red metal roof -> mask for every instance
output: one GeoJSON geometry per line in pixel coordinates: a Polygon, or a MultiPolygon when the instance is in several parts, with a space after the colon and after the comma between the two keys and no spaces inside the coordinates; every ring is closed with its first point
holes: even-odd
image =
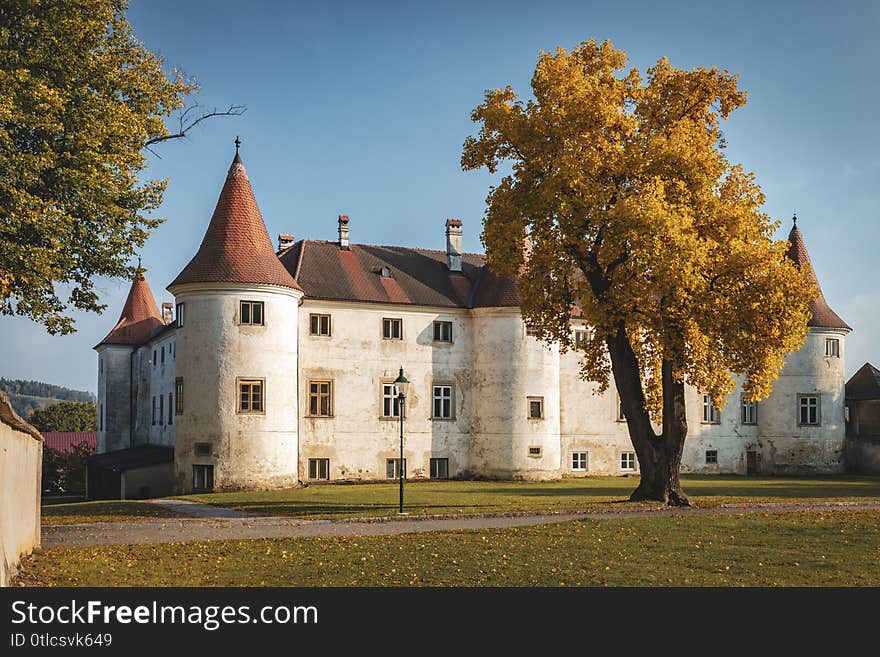
{"type": "Polygon", "coordinates": [[[44,440],[44,447],[53,449],[57,451],[68,453],[72,452],[75,446],[84,443],[94,451],[97,446],[97,432],[41,432],[44,440]]]}
{"type": "Polygon", "coordinates": [[[395,246],[351,245],[349,249],[341,249],[336,241],[302,240],[280,255],[281,261],[296,279],[307,298],[448,307],[468,308],[477,305],[519,306],[515,281],[489,275],[480,254],[462,254],[462,272],[452,272],[447,268],[445,251],[408,248],[395,246]]]}
{"type": "Polygon", "coordinates": [[[240,158],[237,153],[230,168],[211,220],[197,253],[169,286],[169,290],[185,283],[222,282],[267,284],[300,289],[290,274],[280,262],[274,250],[248,178],[240,158]]]}
{"type": "Polygon", "coordinates": [[[99,344],[140,345],[147,341],[155,332],[165,327],[161,314],[157,306],[149,285],[143,275],[143,270],[140,270],[132,284],[124,306],[116,325],[99,344]]]}
{"type": "Polygon", "coordinates": [[[813,268],[807,251],[802,233],[797,227],[796,220],[788,236],[790,247],[787,254],[800,270],[808,272],[818,289],[818,296],[810,302],[811,318],[808,322],[808,326],[820,328],[830,328],[852,330],[829,306],[821,290],[818,279],[813,268]]]}

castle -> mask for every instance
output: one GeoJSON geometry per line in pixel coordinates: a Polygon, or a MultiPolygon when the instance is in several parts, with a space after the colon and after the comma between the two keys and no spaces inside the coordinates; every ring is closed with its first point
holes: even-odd
{"type": "MultiPolygon", "coordinates": [[[[577,351],[562,352],[533,338],[521,317],[515,281],[492,274],[481,255],[462,253],[462,222],[446,220],[446,251],[352,243],[348,216],[339,216],[337,241],[299,240],[281,234],[274,249],[237,151],[197,254],[167,288],[177,300],[160,311],[142,272],[133,282],[118,323],[98,345],[99,454],[90,467],[91,496],[130,497],[218,490],[289,487],[301,481],[397,478],[401,465],[409,478],[485,477],[533,480],[637,472],[638,465],[614,387],[595,395],[596,384],[580,380],[577,351]],[[402,465],[399,460],[399,405],[394,384],[401,365],[410,383],[405,403],[405,451],[402,465]]],[[[844,342],[850,327],[832,311],[821,293],[811,304],[812,317],[806,345],[790,355],[769,399],[747,404],[737,389],[721,412],[698,389],[687,390],[688,432],[682,470],[703,473],[832,473],[844,470],[844,342]]],[[[802,233],[795,224],[789,236],[791,259],[812,271],[802,233]]],[[[575,340],[585,338],[590,327],[572,317],[575,340]]]]}

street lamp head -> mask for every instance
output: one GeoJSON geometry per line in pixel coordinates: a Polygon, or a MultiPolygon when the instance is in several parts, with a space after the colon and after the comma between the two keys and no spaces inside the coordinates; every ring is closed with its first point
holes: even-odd
{"type": "Polygon", "coordinates": [[[406,397],[407,392],[410,381],[404,376],[403,368],[400,366],[399,375],[394,382],[398,393],[398,396],[402,397],[406,397]]]}

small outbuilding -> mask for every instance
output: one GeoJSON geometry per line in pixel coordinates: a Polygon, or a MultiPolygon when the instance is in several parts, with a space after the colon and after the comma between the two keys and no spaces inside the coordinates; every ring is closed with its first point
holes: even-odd
{"type": "Polygon", "coordinates": [[[87,499],[143,499],[166,496],[174,493],[174,448],[157,445],[141,445],[135,447],[93,455],[87,458],[87,499]]]}
{"type": "Polygon", "coordinates": [[[845,388],[847,421],[847,466],[850,471],[863,474],[880,474],[880,370],[869,363],[865,363],[848,381],[845,388]]]}

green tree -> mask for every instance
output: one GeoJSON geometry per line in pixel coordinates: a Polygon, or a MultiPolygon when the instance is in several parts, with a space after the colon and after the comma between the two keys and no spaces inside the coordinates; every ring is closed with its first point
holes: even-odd
{"type": "Polygon", "coordinates": [[[210,116],[240,113],[240,108],[196,114],[184,102],[199,86],[176,71],[165,72],[162,60],[136,39],[126,18],[127,0],[4,0],[0,5],[0,313],[27,316],[43,324],[50,333],[70,333],[74,321],[64,313],[71,308],[99,312],[103,309],[93,288],[93,276],[133,277],[132,257],[161,220],[147,215],[159,206],[168,180],[139,180],[148,163],[143,150],[159,142],[184,136],[191,127],[210,116]],[[172,133],[164,121],[179,111],[179,127],[172,133]]]}
{"type": "Polygon", "coordinates": [[[63,402],[52,404],[40,409],[34,410],[27,421],[42,432],[80,432],[97,430],[97,411],[94,403],[88,402],[63,402]]]}
{"type": "Polygon", "coordinates": [[[764,198],[752,175],[725,159],[720,121],[747,101],[735,75],[713,69],[676,70],[664,57],[648,70],[646,81],[636,69],[625,71],[627,56],[609,43],[590,40],[570,52],[563,49],[541,55],[531,81],[534,99],[523,102],[510,87],[490,91],[472,114],[480,132],[464,141],[463,169],[486,167],[493,173],[504,162],[513,167],[489,193],[483,235],[489,262],[497,272],[517,278],[524,319],[546,340],[559,342],[562,349],[581,348],[582,375],[606,388],[613,375],[642,477],[631,499],[657,499],[672,505],[689,504],[678,479],[686,434],[685,385],[690,384],[710,394],[717,408],[736,385],[732,374],[741,375],[747,400],[767,397],[787,355],[800,347],[806,338],[813,284],[785,256],[789,243],[771,238],[778,224],[760,211],[764,198]],[[593,329],[585,346],[574,345],[569,319],[575,306],[593,329]],[[652,420],[663,422],[658,434],[652,420]]]}

